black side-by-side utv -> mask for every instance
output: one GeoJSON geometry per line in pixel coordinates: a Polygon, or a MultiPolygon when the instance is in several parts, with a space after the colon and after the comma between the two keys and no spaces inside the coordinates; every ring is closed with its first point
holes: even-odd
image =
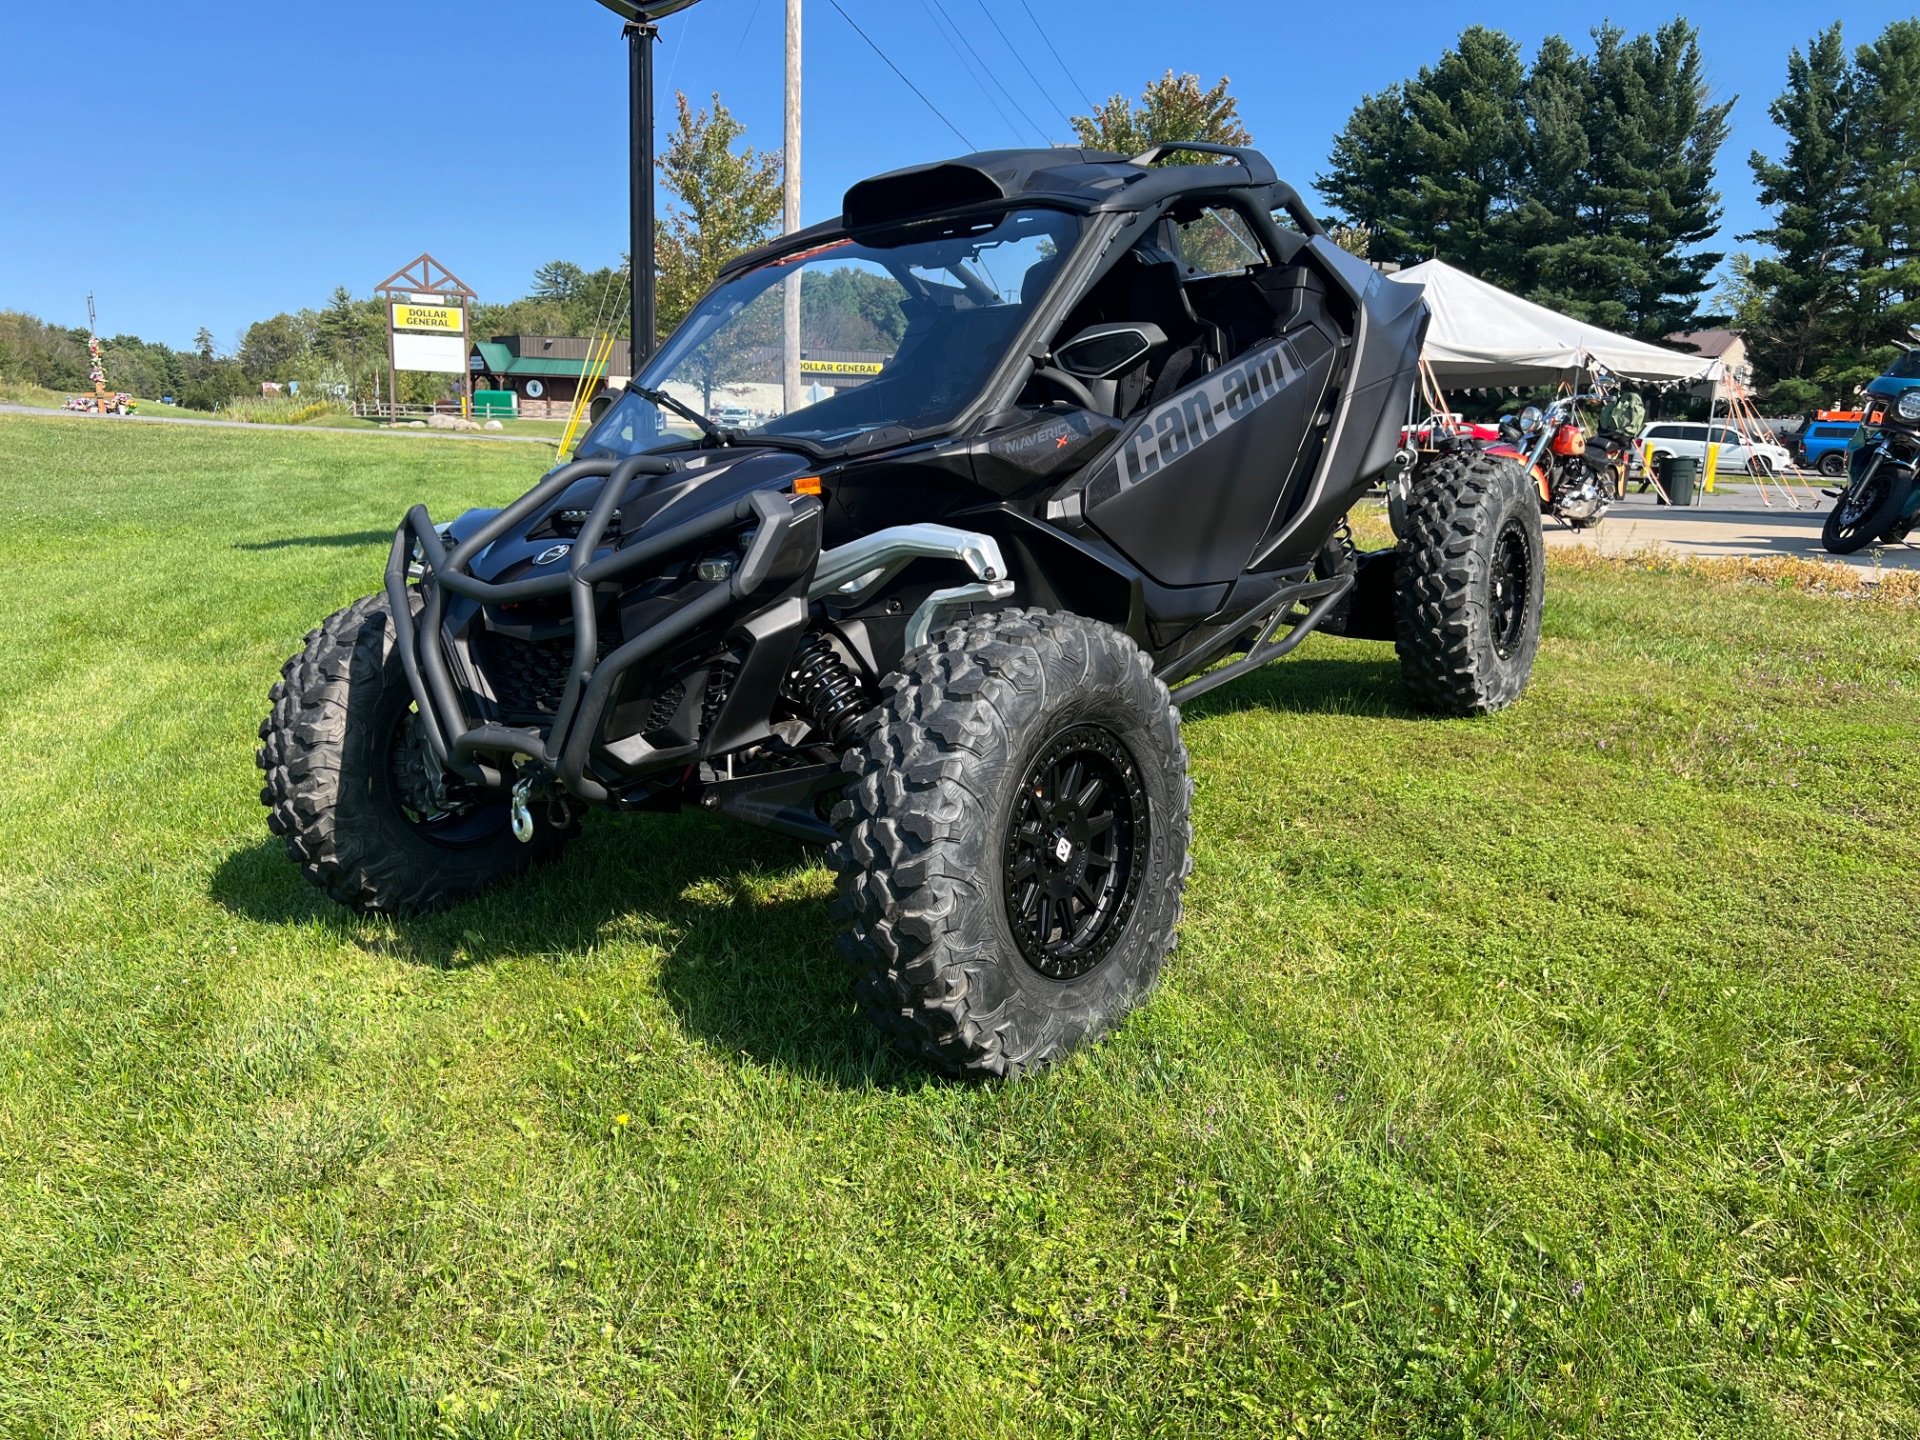
{"type": "Polygon", "coordinates": [[[1176,704],[1287,654],[1314,630],[1396,642],[1411,698],[1442,713],[1486,713],[1521,694],[1536,650],[1544,575],[1538,503],[1512,461],[1462,452],[1415,473],[1396,549],[1357,554],[1343,520],[1353,502],[1395,463],[1427,316],[1421,295],[1340,250],[1257,151],[1189,143],[1130,157],[1073,149],[983,153],[861,181],[845,195],[843,216],[736,260],[564,464],[512,505],[437,523],[415,505],[396,535],[382,591],[330,617],[286,665],[261,732],[269,822],[307,876],[345,906],[407,912],[451,904],[558,851],[588,808],[667,811],[690,804],[825,846],[839,878],[839,943],[872,1019],[913,1052],[952,1072],[1011,1074],[1045,1064],[1110,1027],[1150,989],[1173,943],[1190,859],[1189,781],[1176,704]]]}

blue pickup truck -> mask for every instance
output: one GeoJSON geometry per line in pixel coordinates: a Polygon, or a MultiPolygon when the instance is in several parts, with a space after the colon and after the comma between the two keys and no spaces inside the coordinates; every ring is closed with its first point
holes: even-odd
{"type": "Polygon", "coordinates": [[[1838,477],[1846,473],[1849,443],[1859,427],[1861,416],[1851,415],[1843,419],[1829,418],[1836,412],[1822,412],[1804,427],[1798,439],[1798,463],[1805,468],[1816,468],[1825,476],[1838,477]]]}

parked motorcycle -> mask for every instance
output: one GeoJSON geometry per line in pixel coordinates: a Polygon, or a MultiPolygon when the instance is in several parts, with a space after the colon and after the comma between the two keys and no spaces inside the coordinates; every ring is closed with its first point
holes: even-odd
{"type": "Polygon", "coordinates": [[[1542,511],[1579,531],[1599,524],[1622,492],[1626,476],[1629,450],[1624,438],[1613,436],[1590,437],[1572,416],[1581,403],[1605,401],[1603,394],[1569,395],[1553,401],[1544,411],[1532,405],[1501,424],[1503,441],[1526,464],[1538,489],[1542,511]]]}
{"type": "Polygon", "coordinates": [[[1916,469],[1920,467],[1920,388],[1906,389],[1892,397],[1874,392],[1876,381],[1868,387],[1871,407],[1863,426],[1869,439],[1849,456],[1849,482],[1844,489],[1825,491],[1837,501],[1823,523],[1822,540],[1826,551],[1837,554],[1851,554],[1877,542],[1901,543],[1920,521],[1920,486],[1916,486],[1916,469]]]}

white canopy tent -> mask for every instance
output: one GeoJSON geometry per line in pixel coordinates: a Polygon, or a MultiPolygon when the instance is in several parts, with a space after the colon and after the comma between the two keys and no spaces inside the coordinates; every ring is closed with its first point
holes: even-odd
{"type": "Polygon", "coordinates": [[[1684,383],[1717,378],[1720,361],[1700,354],[1684,354],[1613,333],[1520,298],[1436,259],[1390,275],[1389,280],[1425,286],[1425,299],[1433,315],[1423,353],[1441,386],[1490,387],[1550,384],[1600,367],[1621,378],[1650,383],[1684,383]]]}

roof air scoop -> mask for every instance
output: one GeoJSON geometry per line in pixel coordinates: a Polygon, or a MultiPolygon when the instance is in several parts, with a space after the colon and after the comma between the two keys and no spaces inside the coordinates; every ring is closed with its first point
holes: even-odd
{"type": "Polygon", "coordinates": [[[848,230],[857,232],[950,212],[974,205],[1006,199],[1006,190],[986,172],[966,164],[947,162],[896,171],[856,183],[846,192],[843,202],[843,223],[848,230]]]}

